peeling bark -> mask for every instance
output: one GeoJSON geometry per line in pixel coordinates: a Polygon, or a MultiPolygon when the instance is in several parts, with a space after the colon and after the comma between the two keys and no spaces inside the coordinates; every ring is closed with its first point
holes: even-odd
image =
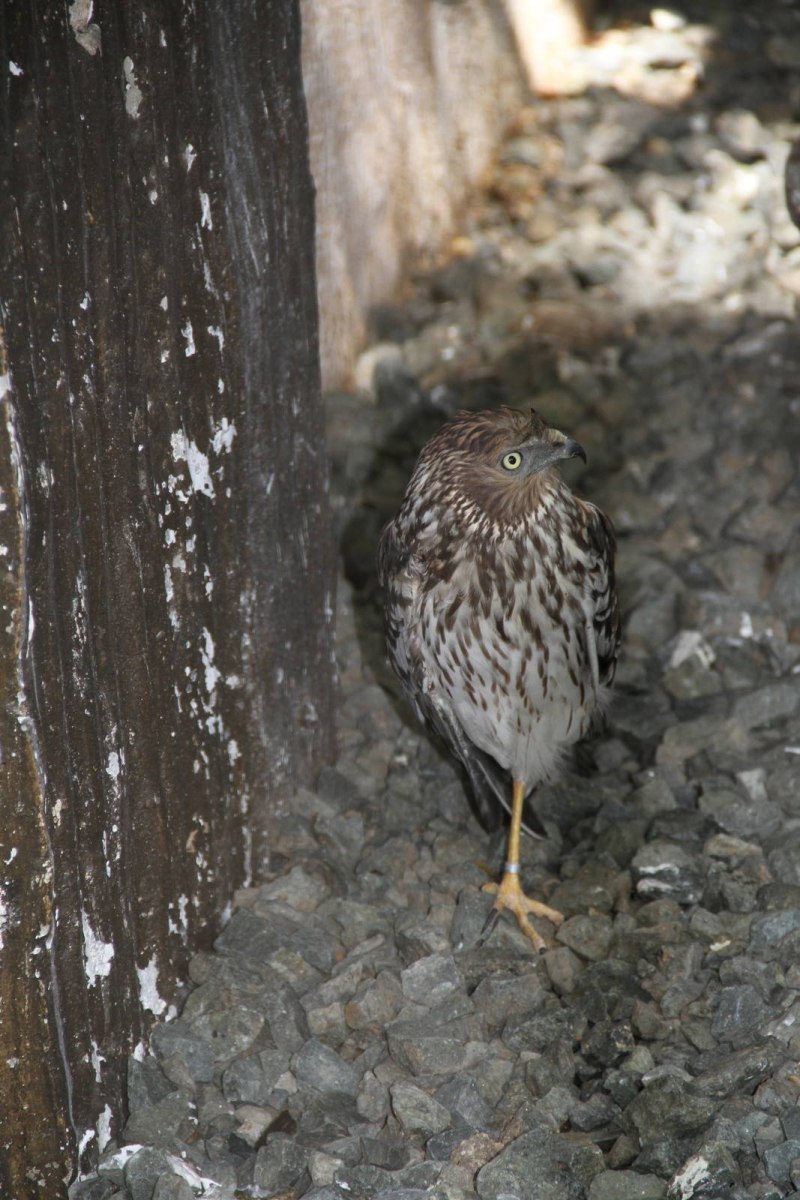
{"type": "Polygon", "coordinates": [[[0,19],[0,62],[14,64],[1,84],[0,118],[11,149],[0,161],[0,320],[5,340],[0,437],[0,598],[2,876],[0,891],[0,1195],[59,1196],[79,1147],[90,1159],[123,1112],[123,1057],[171,1003],[170,986],[192,948],[210,941],[232,889],[257,872],[265,854],[269,808],[330,756],[334,680],[331,645],[333,559],[319,393],[313,247],[313,202],[299,61],[299,21],[294,0],[258,5],[243,0],[121,1],[113,5],[12,5],[0,19]]]}

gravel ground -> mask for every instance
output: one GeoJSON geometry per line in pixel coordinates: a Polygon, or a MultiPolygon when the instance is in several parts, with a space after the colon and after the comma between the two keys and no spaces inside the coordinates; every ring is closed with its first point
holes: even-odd
{"type": "Polygon", "coordinates": [[[800,1189],[800,343],[796,330],[800,235],[784,214],[782,170],[800,106],[800,13],[789,5],[729,5],[702,5],[704,27],[657,14],[651,27],[608,37],[592,53],[596,85],[586,94],[526,108],[444,264],[416,282],[404,303],[375,314],[375,342],[358,364],[359,391],[329,397],[330,444],[344,567],[337,617],[342,688],[340,761],[278,821],[265,885],[239,893],[214,953],[194,958],[181,1016],[155,1028],[149,1054],[130,1063],[130,1117],[119,1145],[107,1145],[99,1174],[72,1187],[82,1200],[189,1200],[193,1195],[373,1200],[652,1200],[718,1196],[778,1198],[800,1189]],[[550,947],[538,958],[507,914],[481,939],[492,899],[479,890],[503,862],[504,833],[486,834],[472,817],[458,773],[415,726],[384,661],[374,571],[376,533],[397,505],[419,446],[452,410],[507,402],[535,407],[588,448],[589,468],[567,467],[573,485],[603,506],[617,525],[625,636],[615,702],[606,725],[562,779],[537,794],[549,839],[523,845],[526,888],[567,914],[559,930],[537,921],[550,947]]]}

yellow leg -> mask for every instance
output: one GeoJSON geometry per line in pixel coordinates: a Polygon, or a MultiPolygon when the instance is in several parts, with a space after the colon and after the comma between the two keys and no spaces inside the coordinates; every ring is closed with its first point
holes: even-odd
{"type": "Polygon", "coordinates": [[[524,783],[514,780],[513,787],[512,811],[505,870],[499,885],[493,883],[484,885],[483,890],[496,894],[495,910],[509,909],[516,917],[520,927],[537,951],[545,948],[545,942],[528,920],[528,913],[543,917],[558,926],[563,920],[563,914],[541,902],[528,898],[522,890],[519,879],[520,861],[520,835],[525,792],[524,783]]]}

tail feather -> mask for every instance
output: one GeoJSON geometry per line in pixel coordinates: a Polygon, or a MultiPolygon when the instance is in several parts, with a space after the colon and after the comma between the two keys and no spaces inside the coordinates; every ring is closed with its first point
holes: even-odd
{"type": "MultiPolygon", "coordinates": [[[[498,764],[495,759],[472,743],[451,711],[429,692],[409,693],[418,719],[440,738],[462,765],[467,775],[477,817],[488,831],[499,826],[499,807],[511,814],[512,784],[509,772],[498,764]]],[[[527,797],[524,805],[522,828],[530,837],[547,838],[547,833],[527,797]]]]}
{"type": "MultiPolygon", "coordinates": [[[[468,760],[461,758],[470,782],[479,818],[489,830],[498,825],[498,803],[507,813],[511,813],[512,782],[509,773],[498,765],[491,757],[472,745],[468,760]]],[[[530,836],[543,839],[548,835],[527,797],[523,812],[522,828],[530,836]]]]}
{"type": "MultiPolygon", "coordinates": [[[[425,714],[428,723],[443,739],[465,769],[471,788],[476,814],[485,828],[492,830],[499,825],[498,804],[510,814],[511,810],[512,782],[508,771],[503,768],[488,754],[478,748],[470,741],[457,721],[441,707],[430,704],[425,714]]],[[[529,836],[543,838],[547,836],[545,829],[530,803],[526,799],[522,827],[529,836]]]]}

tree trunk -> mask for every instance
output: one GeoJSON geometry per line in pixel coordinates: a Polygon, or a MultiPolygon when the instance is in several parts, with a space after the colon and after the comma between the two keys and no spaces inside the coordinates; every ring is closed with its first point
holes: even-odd
{"type": "Polygon", "coordinates": [[[311,188],[296,0],[119,0],[93,8],[91,0],[57,5],[34,0],[0,9],[3,151],[0,161],[0,603],[1,745],[0,808],[0,1194],[20,1199],[62,1195],[78,1147],[91,1158],[123,1108],[123,1058],[171,1003],[170,982],[184,967],[188,950],[211,941],[228,897],[265,859],[268,810],[295,782],[308,781],[332,752],[332,547],[319,393],[311,188]]]}

